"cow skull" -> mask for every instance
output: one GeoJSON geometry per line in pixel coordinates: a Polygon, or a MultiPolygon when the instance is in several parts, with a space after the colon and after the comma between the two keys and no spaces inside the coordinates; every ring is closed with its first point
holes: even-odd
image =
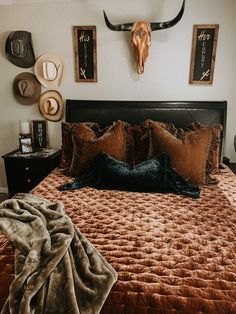
{"type": "Polygon", "coordinates": [[[151,44],[151,31],[159,30],[172,27],[179,22],[183,15],[184,11],[185,4],[185,0],[183,0],[182,6],[177,16],[173,19],[169,21],[163,22],[144,22],[146,21],[139,22],[120,24],[115,25],[111,24],[104,10],[103,12],[106,24],[108,28],[114,31],[131,31],[131,40],[137,65],[137,73],[141,75],[144,71],[144,65],[146,60],[148,56],[148,49],[151,44]]]}

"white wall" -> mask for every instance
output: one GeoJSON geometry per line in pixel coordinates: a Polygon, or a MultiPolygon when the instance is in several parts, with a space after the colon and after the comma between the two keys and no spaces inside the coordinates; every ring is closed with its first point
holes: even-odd
{"type": "MultiPolygon", "coordinates": [[[[0,6],[0,121],[0,154],[2,155],[18,147],[18,125],[20,119],[41,119],[37,104],[26,106],[19,104],[14,98],[12,91],[12,84],[16,74],[26,71],[9,62],[4,53],[5,42],[9,32],[23,29],[31,32],[36,57],[47,52],[55,53],[61,56],[64,61],[64,75],[61,85],[58,89],[64,98],[85,99],[176,100],[228,100],[228,113],[226,145],[226,155],[236,162],[236,155],[233,148],[233,138],[236,131],[236,126],[234,122],[236,110],[235,106],[236,92],[235,82],[236,64],[236,42],[235,37],[236,21],[235,17],[236,7],[236,0],[186,0],[186,7],[183,19],[173,28],[152,33],[152,43],[145,69],[145,73],[139,77],[135,74],[129,42],[129,33],[123,32],[112,32],[106,28],[102,12],[104,8],[113,23],[128,22],[143,19],[154,21],[167,20],[175,16],[182,4],[182,0],[165,0],[133,1],[121,0],[117,1],[105,0],[59,0],[55,1],[42,1],[0,6]],[[213,85],[208,86],[190,85],[188,83],[193,24],[216,24],[220,24],[214,79],[213,85]],[[73,25],[97,25],[98,83],[75,83],[74,78],[74,72],[72,30],[73,25]]],[[[55,123],[49,122],[49,139],[51,147],[61,147],[60,130],[60,122],[55,123]]],[[[6,182],[3,159],[0,159],[0,189],[6,188],[6,182]]],[[[33,73],[33,68],[25,70],[33,73]]]]}

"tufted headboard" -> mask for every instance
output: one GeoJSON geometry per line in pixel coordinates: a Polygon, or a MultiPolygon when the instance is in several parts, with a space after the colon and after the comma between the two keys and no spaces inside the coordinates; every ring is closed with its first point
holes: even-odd
{"type": "Polygon", "coordinates": [[[95,121],[99,123],[101,127],[109,125],[114,121],[121,120],[134,124],[140,123],[147,119],[151,119],[164,122],[172,122],[176,127],[181,128],[185,127],[188,124],[195,121],[211,126],[219,124],[223,124],[222,157],[224,150],[224,138],[226,125],[227,103],[226,101],[136,101],[114,100],[76,100],[66,99],[66,122],[76,122],[95,121]]]}

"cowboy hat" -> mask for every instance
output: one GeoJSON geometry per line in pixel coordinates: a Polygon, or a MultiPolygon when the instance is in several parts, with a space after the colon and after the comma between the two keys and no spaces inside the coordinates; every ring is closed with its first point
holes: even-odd
{"type": "Polygon", "coordinates": [[[57,56],[51,53],[46,53],[48,54],[41,55],[36,61],[34,69],[36,77],[37,77],[40,82],[44,87],[53,88],[57,88],[60,84],[63,72],[63,63],[60,57],[57,56]]]}
{"type": "Polygon", "coordinates": [[[26,31],[20,30],[22,31],[15,31],[10,33],[6,41],[5,46],[5,52],[8,59],[11,62],[17,66],[23,68],[28,68],[34,65],[35,63],[35,58],[31,37],[31,33],[26,31]]]}
{"type": "Polygon", "coordinates": [[[45,92],[39,97],[38,104],[39,110],[42,116],[47,120],[55,122],[61,120],[63,112],[63,108],[62,97],[58,91],[54,90],[50,90],[45,92]]]}
{"type": "Polygon", "coordinates": [[[19,103],[26,105],[30,105],[31,104],[36,103],[41,93],[41,86],[35,75],[31,73],[27,72],[23,72],[23,73],[18,74],[14,80],[13,85],[13,92],[16,99],[17,99],[19,103]]]}

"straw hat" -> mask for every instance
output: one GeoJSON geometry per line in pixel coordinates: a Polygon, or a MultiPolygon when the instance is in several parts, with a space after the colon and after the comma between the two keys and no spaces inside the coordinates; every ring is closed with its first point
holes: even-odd
{"type": "Polygon", "coordinates": [[[16,76],[13,83],[13,91],[14,95],[18,102],[24,105],[29,105],[37,102],[41,93],[41,86],[35,75],[31,73],[27,72],[23,72],[16,76]]]}
{"type": "Polygon", "coordinates": [[[11,32],[6,41],[5,48],[5,52],[7,57],[9,61],[18,66],[22,68],[27,68],[32,67],[35,63],[35,57],[32,44],[31,33],[26,31],[20,30],[22,31],[17,31],[11,32]]]}
{"type": "Polygon", "coordinates": [[[35,73],[36,76],[42,85],[49,88],[57,88],[60,84],[62,78],[63,70],[63,63],[60,57],[50,53],[48,53],[39,57],[36,61],[34,69],[35,73]]]}
{"type": "Polygon", "coordinates": [[[54,90],[50,90],[45,92],[39,97],[38,104],[39,110],[42,116],[47,120],[55,122],[61,120],[63,112],[63,108],[62,97],[58,91],[54,90]]]}

